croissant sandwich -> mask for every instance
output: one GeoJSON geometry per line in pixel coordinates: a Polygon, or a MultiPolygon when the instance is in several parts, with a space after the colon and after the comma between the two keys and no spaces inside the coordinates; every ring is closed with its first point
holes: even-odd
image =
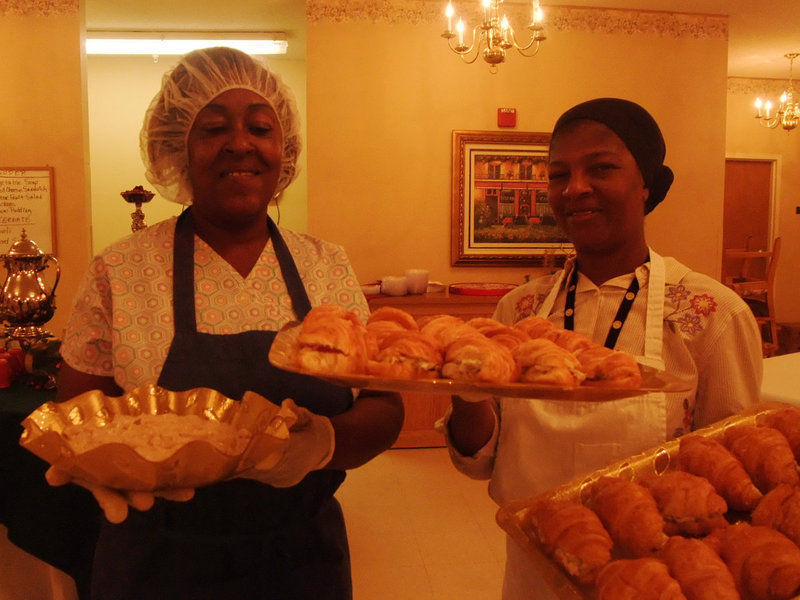
{"type": "Polygon", "coordinates": [[[379,308],[370,314],[366,324],[368,334],[374,339],[377,349],[381,347],[385,338],[392,333],[400,331],[418,331],[419,328],[415,319],[407,312],[397,308],[385,306],[379,308]]]}
{"type": "Polygon", "coordinates": [[[763,496],[737,457],[718,441],[701,435],[690,434],[681,437],[679,442],[678,461],[681,469],[706,478],[726,501],[730,510],[751,511],[763,496]]]}
{"type": "Polygon", "coordinates": [[[558,329],[553,333],[546,336],[560,346],[574,353],[590,348],[594,348],[597,344],[586,335],[570,330],[558,329]]]}
{"type": "Polygon", "coordinates": [[[449,346],[452,342],[461,337],[466,337],[480,333],[472,327],[467,325],[464,320],[458,317],[450,315],[438,315],[419,320],[420,331],[437,339],[443,347],[449,346]]]}
{"type": "Polygon", "coordinates": [[[355,314],[337,306],[324,305],[312,308],[303,320],[297,339],[296,363],[302,368],[311,372],[326,374],[358,374],[364,372],[368,354],[365,326],[355,314]]]}
{"type": "Polygon", "coordinates": [[[367,361],[367,371],[370,375],[389,378],[414,379],[426,378],[433,379],[439,376],[443,360],[443,355],[441,346],[437,340],[419,331],[406,331],[393,332],[385,337],[382,346],[372,360],[367,361]]]}
{"type": "Polygon", "coordinates": [[[513,327],[525,333],[531,338],[548,337],[548,335],[555,335],[557,328],[554,323],[543,317],[533,315],[524,318],[513,325],[513,327]]]}
{"type": "Polygon", "coordinates": [[[514,349],[524,342],[532,339],[524,331],[511,327],[507,326],[501,329],[496,329],[486,333],[485,335],[490,339],[506,347],[513,352],[514,349]]]}
{"type": "Polygon", "coordinates": [[[515,381],[519,375],[519,369],[510,350],[506,347],[489,339],[476,331],[474,335],[459,338],[446,347],[442,374],[445,378],[466,382],[504,384],[515,381]]]}
{"type": "Polygon", "coordinates": [[[649,555],[657,551],[663,545],[667,538],[664,532],[665,523],[653,497],[647,489],[635,482],[615,477],[600,477],[590,488],[587,506],[595,511],[617,545],[626,552],[638,557],[649,555]]]}
{"type": "Polygon", "coordinates": [[[397,324],[400,329],[409,330],[417,330],[419,329],[416,321],[412,315],[404,310],[388,306],[382,306],[371,313],[367,321],[367,325],[373,324],[379,322],[389,322],[397,324]]]}
{"type": "Polygon", "coordinates": [[[767,526],[777,530],[784,534],[796,544],[800,546],[800,488],[784,484],[780,484],[764,496],[751,514],[751,524],[767,526]]]}
{"type": "Polygon", "coordinates": [[[671,536],[659,552],[659,558],[665,562],[671,575],[677,580],[687,600],[741,600],[732,575],[722,559],[710,545],[699,539],[671,536]]]}
{"type": "Polygon", "coordinates": [[[578,581],[585,584],[592,584],[599,570],[609,562],[613,541],[597,516],[592,510],[577,502],[565,499],[545,498],[534,503],[527,512],[521,523],[522,528],[530,537],[539,541],[547,554],[551,556],[566,572],[578,581]]]}
{"type": "Polygon", "coordinates": [[[577,357],[586,376],[587,383],[597,385],[627,388],[641,388],[642,380],[641,372],[635,358],[626,352],[611,349],[598,345],[582,349],[576,352],[577,357]]]}
{"type": "Polygon", "coordinates": [[[536,338],[519,344],[513,351],[513,356],[520,368],[520,381],[530,383],[571,387],[580,385],[585,376],[575,355],[546,338],[536,338]]]}
{"type": "Polygon", "coordinates": [[[716,530],[713,535],[719,538],[720,554],[731,572],[740,594],[743,600],[788,600],[800,593],[800,548],[784,535],[768,527],[752,525],[741,521],[724,529],[716,530]]]}
{"type": "Polygon", "coordinates": [[[646,558],[615,560],[611,562],[602,569],[597,578],[596,587],[596,600],[687,600],[680,587],[679,583],[671,576],[665,563],[655,558],[646,558]]]}
{"type": "Polygon", "coordinates": [[[652,475],[640,478],[638,482],[650,491],[665,521],[664,531],[668,535],[702,536],[710,533],[714,528],[727,526],[724,515],[727,511],[727,503],[717,492],[707,479],[682,470],[669,470],[660,475],[652,475]]]}
{"type": "Polygon", "coordinates": [[[764,494],[781,483],[796,485],[800,484],[796,461],[788,441],[777,429],[743,424],[730,427],[725,430],[723,442],[741,462],[756,486],[764,494]]]}
{"type": "Polygon", "coordinates": [[[506,325],[492,318],[486,317],[475,317],[466,321],[466,324],[474,328],[481,333],[489,337],[494,334],[501,332],[506,329],[506,325]]]}

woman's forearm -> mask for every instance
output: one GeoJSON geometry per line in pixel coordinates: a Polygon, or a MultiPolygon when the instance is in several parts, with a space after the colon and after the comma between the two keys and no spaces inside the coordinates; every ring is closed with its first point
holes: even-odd
{"type": "Polygon", "coordinates": [[[495,414],[490,400],[475,402],[463,400],[455,395],[452,400],[452,413],[449,420],[448,427],[451,441],[455,449],[463,456],[472,456],[487,443],[493,434],[495,423],[495,414]]]}
{"type": "Polygon", "coordinates": [[[404,410],[402,400],[399,394],[371,392],[362,391],[351,409],[344,413],[331,417],[331,421],[335,432],[335,447],[333,457],[326,467],[333,469],[351,469],[362,465],[382,452],[390,448],[399,435],[404,419],[404,410]]]}

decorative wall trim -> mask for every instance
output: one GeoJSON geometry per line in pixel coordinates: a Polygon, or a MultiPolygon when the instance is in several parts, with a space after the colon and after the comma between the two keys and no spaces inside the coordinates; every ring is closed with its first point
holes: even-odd
{"type": "MultiPolygon", "coordinates": [[[[545,26],[552,31],[586,31],[594,33],[619,34],[655,34],[663,37],[728,39],[728,16],[598,8],[544,6],[545,16],[545,26]]],[[[328,22],[337,23],[367,21],[373,23],[396,24],[423,24],[444,23],[445,0],[306,0],[306,16],[309,23],[328,22]]],[[[505,2],[504,8],[512,23],[525,23],[530,17],[530,4],[505,2]]],[[[455,0],[454,6],[459,14],[465,15],[474,22],[479,16],[479,3],[475,0],[464,1],[455,0]]]]}
{"type": "Polygon", "coordinates": [[[0,15],[35,16],[73,15],[78,13],[79,9],[79,0],[0,0],[0,15]]]}
{"type": "Polygon", "coordinates": [[[746,95],[766,97],[775,99],[779,97],[788,86],[788,79],[746,78],[730,77],[727,81],[727,92],[731,95],[746,95]]]}

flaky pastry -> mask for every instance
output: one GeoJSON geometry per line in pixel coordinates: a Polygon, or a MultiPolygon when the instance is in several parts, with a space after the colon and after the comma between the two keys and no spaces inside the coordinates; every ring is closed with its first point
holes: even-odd
{"type": "Polygon", "coordinates": [[[514,358],[520,368],[520,381],[538,384],[571,387],[580,385],[585,377],[578,360],[574,354],[545,338],[534,338],[520,344],[513,350],[514,358]]]}
{"type": "Polygon", "coordinates": [[[396,323],[401,329],[408,330],[419,330],[417,322],[411,314],[399,308],[387,306],[382,306],[373,311],[368,318],[367,323],[368,328],[372,324],[379,322],[389,322],[396,323]]]}
{"type": "Polygon", "coordinates": [[[668,535],[702,536],[710,533],[714,528],[727,526],[724,515],[727,511],[727,503],[716,491],[713,486],[706,478],[682,470],[671,470],[659,475],[650,475],[639,478],[638,482],[650,491],[665,521],[664,531],[668,535]]]}
{"type": "Polygon", "coordinates": [[[786,438],[778,430],[767,427],[760,427],[748,424],[741,424],[725,429],[723,443],[740,461],[758,489],[764,494],[783,482],[792,485],[800,485],[800,478],[792,450],[786,438]]]}
{"type": "Polygon", "coordinates": [[[297,337],[297,346],[296,363],[302,368],[310,372],[325,374],[356,374],[364,372],[369,352],[366,339],[366,327],[355,314],[335,306],[319,306],[311,309],[303,321],[297,337]]]}
{"type": "Polygon", "coordinates": [[[669,538],[659,552],[659,558],[665,562],[672,577],[677,580],[687,600],[741,600],[734,579],[726,564],[712,546],[699,539],[674,536],[669,538]]]}
{"type": "Polygon", "coordinates": [[[438,315],[419,320],[420,331],[435,338],[446,348],[451,343],[460,337],[464,337],[478,333],[473,327],[467,325],[463,319],[450,315],[438,315]]]}
{"type": "Polygon", "coordinates": [[[667,538],[664,532],[664,520],[653,497],[647,489],[635,482],[616,477],[603,476],[594,482],[589,491],[587,506],[596,512],[617,545],[625,551],[637,557],[651,555],[663,545],[667,538]]]}
{"type": "Polygon", "coordinates": [[[500,322],[492,318],[486,317],[475,317],[466,321],[466,324],[474,328],[488,337],[492,337],[493,334],[501,332],[506,329],[507,326],[500,322]]]}
{"type": "Polygon", "coordinates": [[[634,357],[626,352],[610,349],[604,346],[597,344],[590,347],[580,349],[575,353],[586,376],[587,383],[591,382],[596,385],[626,388],[640,388],[642,383],[642,376],[637,362],[634,357]]]}
{"type": "Polygon", "coordinates": [[[443,360],[442,347],[436,339],[419,331],[400,331],[388,335],[385,339],[382,347],[372,360],[367,361],[367,371],[370,375],[389,378],[414,379],[426,378],[433,379],[439,376],[443,360]]]}
{"type": "Polygon", "coordinates": [[[595,342],[585,335],[571,330],[562,329],[558,329],[553,333],[546,336],[558,345],[574,353],[576,353],[582,350],[596,346],[595,342]]]}
{"type": "Polygon", "coordinates": [[[751,514],[751,524],[756,525],[761,525],[770,527],[779,531],[800,546],[800,488],[786,484],[780,484],[766,494],[764,496],[751,514]]]}
{"type": "Polygon", "coordinates": [[[494,330],[486,334],[487,337],[498,343],[507,347],[512,351],[523,342],[532,339],[524,331],[506,326],[504,328],[494,330]]]}
{"type": "Polygon", "coordinates": [[[726,501],[730,509],[752,511],[763,495],[755,485],[739,459],[717,440],[697,434],[688,434],[679,439],[678,461],[681,469],[706,478],[726,501]]]}
{"type": "Polygon", "coordinates": [[[519,369],[510,350],[504,346],[475,331],[474,335],[461,336],[446,347],[442,375],[447,378],[464,382],[470,382],[503,384],[515,381],[519,375],[519,369]]]}
{"type": "Polygon", "coordinates": [[[533,338],[546,337],[550,334],[554,334],[557,329],[554,323],[543,317],[532,315],[522,319],[514,324],[513,327],[525,332],[529,337],[533,338]]]}
{"type": "Polygon", "coordinates": [[[800,407],[791,406],[768,413],[764,418],[763,425],[776,429],[784,435],[793,451],[796,460],[800,461],[800,407]]]}
{"type": "Polygon", "coordinates": [[[643,558],[615,560],[607,564],[598,575],[596,585],[596,600],[687,600],[681,590],[678,582],[671,576],[665,563],[655,558],[647,557],[643,558]]]}
{"type": "Polygon", "coordinates": [[[586,584],[593,583],[599,570],[610,561],[613,541],[597,516],[592,510],[577,502],[565,499],[543,498],[532,504],[522,521],[521,526],[528,536],[539,541],[545,551],[549,555],[570,575],[580,582],[586,584]]]}
{"type": "Polygon", "coordinates": [[[788,600],[800,593],[800,548],[782,533],[767,527],[740,522],[726,528],[717,530],[711,535],[717,538],[721,555],[733,576],[743,600],[788,600]]]}

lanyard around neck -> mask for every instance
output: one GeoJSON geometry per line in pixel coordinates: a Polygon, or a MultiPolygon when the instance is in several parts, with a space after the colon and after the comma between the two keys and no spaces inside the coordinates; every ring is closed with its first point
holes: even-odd
{"type": "MultiPolygon", "coordinates": [[[[620,305],[607,335],[604,346],[611,349],[615,347],[622,328],[626,320],[639,289],[639,284],[634,272],[633,280],[627,290],[620,305]]],[[[568,330],[574,330],[575,299],[578,281],[578,270],[577,266],[573,270],[567,288],[565,305],[564,328],[568,330]]]]}

